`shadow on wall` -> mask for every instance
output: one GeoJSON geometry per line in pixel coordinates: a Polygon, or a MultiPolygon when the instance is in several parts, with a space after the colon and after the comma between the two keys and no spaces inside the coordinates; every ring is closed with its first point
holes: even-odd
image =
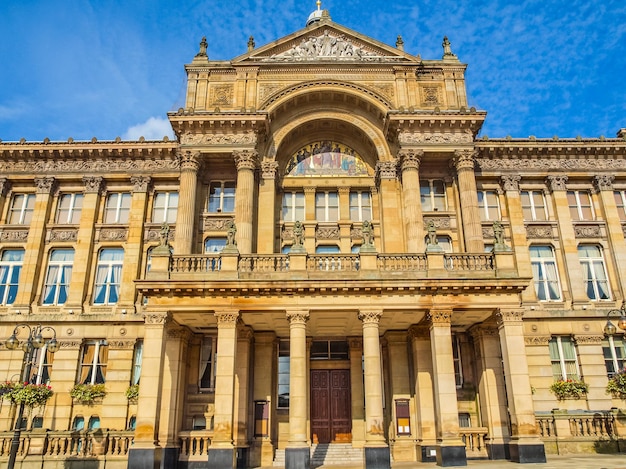
{"type": "Polygon", "coordinates": [[[64,469],[98,469],[102,463],[95,458],[81,458],[73,460],[69,459],[64,462],[64,469]]]}

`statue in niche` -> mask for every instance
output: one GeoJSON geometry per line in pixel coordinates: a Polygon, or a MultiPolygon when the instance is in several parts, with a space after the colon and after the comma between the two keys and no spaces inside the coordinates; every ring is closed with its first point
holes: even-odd
{"type": "Polygon", "coordinates": [[[426,252],[442,252],[443,248],[438,243],[436,230],[434,222],[432,220],[428,222],[427,233],[427,241],[426,252]]]}
{"type": "Polygon", "coordinates": [[[512,249],[506,245],[504,237],[504,229],[500,221],[494,221],[493,225],[494,241],[494,246],[493,251],[509,251],[512,249]]]}
{"type": "Polygon", "coordinates": [[[293,243],[290,250],[291,253],[306,253],[304,246],[304,227],[301,221],[295,221],[293,228],[293,243]]]}
{"type": "Polygon", "coordinates": [[[362,232],[363,242],[360,249],[360,253],[369,252],[375,252],[374,241],[374,237],[373,226],[370,221],[364,220],[362,226],[362,232]]]}
{"type": "Polygon", "coordinates": [[[226,246],[235,246],[236,244],[235,236],[237,230],[234,221],[230,220],[226,223],[227,233],[227,241],[226,246]]]}

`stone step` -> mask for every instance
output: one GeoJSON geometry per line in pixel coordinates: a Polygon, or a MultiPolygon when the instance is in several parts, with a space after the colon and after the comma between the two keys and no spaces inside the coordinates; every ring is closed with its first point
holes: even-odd
{"type": "MultiPolygon", "coordinates": [[[[315,444],[310,447],[311,455],[311,463],[317,466],[322,465],[358,465],[363,463],[363,450],[360,448],[354,448],[349,444],[315,444]]],[[[273,466],[285,466],[285,449],[277,449],[275,455],[273,466]]]]}

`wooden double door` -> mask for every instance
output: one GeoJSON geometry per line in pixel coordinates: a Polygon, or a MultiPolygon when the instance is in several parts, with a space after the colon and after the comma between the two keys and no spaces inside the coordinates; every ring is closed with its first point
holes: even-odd
{"type": "Polygon", "coordinates": [[[351,442],[351,402],[350,379],[350,370],[344,369],[334,370],[316,369],[311,371],[311,430],[313,443],[351,442]]]}

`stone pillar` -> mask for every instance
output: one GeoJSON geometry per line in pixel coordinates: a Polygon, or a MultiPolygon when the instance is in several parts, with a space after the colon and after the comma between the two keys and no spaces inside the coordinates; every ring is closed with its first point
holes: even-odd
{"type": "Polygon", "coordinates": [[[365,441],[365,418],[364,399],[363,366],[362,358],[363,354],[363,342],[361,337],[352,337],[348,339],[349,346],[350,368],[351,388],[352,406],[351,404],[352,427],[352,443],[353,447],[363,448],[365,441]]]}
{"type": "Polygon", "coordinates": [[[435,418],[435,404],[433,392],[433,364],[431,351],[429,327],[425,325],[417,325],[410,328],[411,341],[415,380],[416,410],[416,420],[418,424],[418,442],[417,446],[418,458],[423,462],[434,460],[437,438],[435,418]]]}
{"type": "Polygon", "coordinates": [[[574,337],[576,344],[581,372],[581,377],[584,378],[584,382],[590,386],[586,398],[588,409],[610,409],[612,406],[612,400],[610,395],[605,392],[608,382],[602,346],[602,341],[605,335],[577,334],[574,337]]]}
{"type": "Polygon", "coordinates": [[[235,310],[215,311],[218,326],[215,391],[214,435],[209,450],[208,460],[210,468],[219,469],[232,469],[236,467],[236,453],[233,443],[234,402],[235,382],[235,369],[237,345],[237,324],[239,312],[235,310]]]}
{"type": "MultiPolygon", "coordinates": [[[[624,242],[625,238],[618,212],[613,192],[613,184],[614,176],[610,175],[599,175],[594,177],[594,182],[598,192],[601,203],[602,217],[607,226],[607,233],[610,249],[605,250],[605,255],[613,259],[615,271],[615,275],[609,274],[609,281],[616,278],[619,283],[619,289],[622,300],[626,294],[626,250],[624,242]]],[[[611,269],[610,263],[606,266],[611,269]]],[[[614,292],[618,291],[613,287],[614,292]]]]}
{"type": "Polygon", "coordinates": [[[535,418],[531,388],[529,376],[522,322],[523,310],[519,309],[511,309],[509,310],[500,310],[495,314],[498,324],[510,418],[512,435],[509,445],[509,453],[512,461],[523,463],[546,462],[544,443],[539,439],[535,418]]]}
{"type": "MultiPolygon", "coordinates": [[[[162,468],[175,467],[178,461],[180,446],[178,435],[182,427],[183,413],[187,379],[186,375],[187,363],[187,348],[192,335],[186,327],[167,328],[166,335],[167,339],[165,348],[163,369],[168,371],[163,376],[161,384],[162,390],[159,429],[159,441],[162,448],[162,468]]],[[[140,392],[143,392],[143,381],[140,392]]]]}
{"type": "Polygon", "coordinates": [[[53,177],[34,178],[37,189],[35,203],[31,222],[28,228],[28,236],[24,250],[24,257],[19,282],[19,288],[14,302],[11,311],[19,311],[23,314],[29,314],[39,283],[38,279],[44,272],[42,268],[44,249],[40,249],[44,244],[47,223],[50,213],[52,194],[57,184],[53,177]]]}
{"type": "Polygon", "coordinates": [[[474,167],[474,150],[457,150],[455,153],[455,161],[459,190],[459,195],[464,233],[465,244],[466,252],[475,253],[482,253],[484,250],[484,242],[482,232],[482,226],[478,203],[477,189],[476,185],[474,167]]]}
{"type": "Polygon", "coordinates": [[[10,180],[9,182],[8,179],[4,177],[0,177],[0,213],[5,213],[4,208],[6,200],[6,196],[11,186],[10,180]]]}
{"type": "Polygon", "coordinates": [[[234,422],[234,439],[235,445],[241,453],[246,453],[242,458],[243,461],[247,461],[248,457],[247,453],[250,445],[251,432],[254,422],[250,422],[250,379],[252,371],[252,360],[251,351],[254,335],[252,329],[247,326],[240,326],[237,333],[237,349],[235,373],[235,384],[234,395],[235,399],[234,406],[235,417],[234,422]]]}
{"type": "Polygon", "coordinates": [[[583,273],[578,253],[576,236],[569,209],[569,204],[567,198],[567,190],[566,183],[569,177],[562,175],[557,176],[547,176],[547,182],[551,191],[560,235],[560,240],[565,259],[565,268],[566,276],[561,276],[564,293],[566,289],[569,291],[573,305],[580,304],[585,304],[589,302],[583,280],[583,273]]]}
{"type": "Polygon", "coordinates": [[[380,213],[381,225],[382,247],[377,248],[381,252],[401,252],[405,250],[403,229],[399,220],[402,220],[402,213],[399,196],[400,192],[399,183],[397,179],[397,161],[393,160],[391,161],[378,161],[376,168],[376,177],[378,184],[380,196],[382,200],[380,213]]]}
{"type": "Polygon", "coordinates": [[[310,465],[310,450],[308,441],[307,422],[308,413],[307,384],[307,353],[306,324],[310,313],[306,310],[292,310],[287,312],[287,316],[290,326],[290,375],[289,422],[289,437],[285,454],[285,469],[308,469],[310,465]]]}
{"type": "Polygon", "coordinates": [[[338,190],[339,214],[338,227],[339,225],[339,234],[340,252],[345,253],[351,252],[352,244],[351,233],[352,225],[352,221],[350,218],[350,187],[339,187],[338,190]]]}
{"type": "Polygon", "coordinates": [[[141,260],[143,256],[144,238],[144,226],[148,204],[148,191],[151,185],[152,179],[147,176],[132,176],[130,180],[133,187],[132,191],[131,204],[128,225],[128,233],[125,245],[124,254],[124,265],[122,271],[122,281],[120,287],[120,294],[118,306],[118,311],[122,309],[133,310],[136,298],[136,293],[134,280],[138,278],[143,278],[141,260]]]}
{"type": "Polygon", "coordinates": [[[261,165],[261,180],[259,186],[257,213],[257,252],[261,254],[270,254],[275,252],[275,232],[277,212],[276,211],[276,172],[279,164],[274,160],[270,158],[263,158],[261,165]]]}
{"type": "Polygon", "coordinates": [[[403,202],[404,224],[407,242],[407,253],[423,253],[425,250],[423,222],[421,203],[419,173],[419,167],[421,159],[423,156],[423,150],[400,150],[399,155],[401,159],[402,182],[403,202]]]}
{"type": "Polygon", "coordinates": [[[431,352],[433,364],[433,373],[437,437],[436,458],[438,466],[463,466],[467,464],[465,445],[459,436],[458,409],[453,356],[451,328],[452,310],[445,309],[443,310],[431,310],[428,315],[430,323],[430,334],[431,352]]]}
{"type": "Polygon", "coordinates": [[[85,176],[83,180],[85,188],[77,238],[75,245],[74,261],[72,269],[72,274],[68,297],[65,307],[66,310],[72,310],[76,313],[81,313],[88,289],[91,269],[91,264],[93,257],[94,233],[94,226],[97,217],[101,193],[103,189],[103,177],[89,177],[85,176]]]}
{"type": "Polygon", "coordinates": [[[142,359],[141,390],[138,401],[136,426],[134,442],[128,452],[128,469],[157,469],[161,464],[162,453],[158,440],[158,428],[162,394],[163,358],[165,351],[165,327],[169,319],[169,314],[147,312],[144,316],[145,321],[144,332],[144,347],[142,359]]]}
{"type": "Polygon", "coordinates": [[[242,150],[233,152],[234,157],[237,168],[237,183],[235,201],[235,222],[237,229],[237,233],[236,237],[238,250],[242,254],[248,254],[252,253],[252,241],[254,198],[254,174],[257,164],[257,152],[253,150],[242,150]]]}
{"type": "Polygon", "coordinates": [[[106,421],[109,428],[114,428],[119,429],[127,427],[129,402],[124,393],[128,388],[131,378],[133,366],[134,347],[136,343],[136,339],[120,338],[112,338],[107,340],[108,344],[108,353],[106,373],[106,388],[107,392],[106,405],[102,406],[100,417],[102,421],[106,421]]]}
{"type": "Polygon", "coordinates": [[[498,329],[485,326],[475,326],[470,330],[478,357],[478,378],[479,402],[482,419],[482,424],[488,428],[487,452],[490,459],[506,459],[506,446],[509,442],[507,406],[507,399],[498,333],[498,329]]]}
{"type": "Polygon", "coordinates": [[[273,426],[273,409],[277,406],[272,398],[273,394],[273,379],[277,374],[275,363],[274,343],[276,336],[274,332],[256,332],[254,339],[254,367],[253,400],[256,402],[261,401],[266,403],[269,416],[267,423],[267,433],[263,436],[254,436],[250,453],[249,463],[252,467],[267,466],[271,466],[274,458],[274,439],[271,430],[273,426]]]}
{"type": "Polygon", "coordinates": [[[374,469],[390,468],[390,452],[389,447],[385,439],[384,424],[381,353],[379,330],[379,322],[383,312],[379,310],[360,310],[358,317],[363,323],[363,339],[365,408],[366,426],[364,456],[365,469],[376,468],[374,469]]]}
{"type": "Polygon", "coordinates": [[[197,177],[200,164],[199,159],[200,154],[189,151],[180,152],[178,156],[181,168],[179,190],[179,199],[176,222],[176,236],[175,249],[177,254],[191,254],[193,250],[194,227],[196,218],[196,213],[195,204],[197,196],[197,177]]]}

